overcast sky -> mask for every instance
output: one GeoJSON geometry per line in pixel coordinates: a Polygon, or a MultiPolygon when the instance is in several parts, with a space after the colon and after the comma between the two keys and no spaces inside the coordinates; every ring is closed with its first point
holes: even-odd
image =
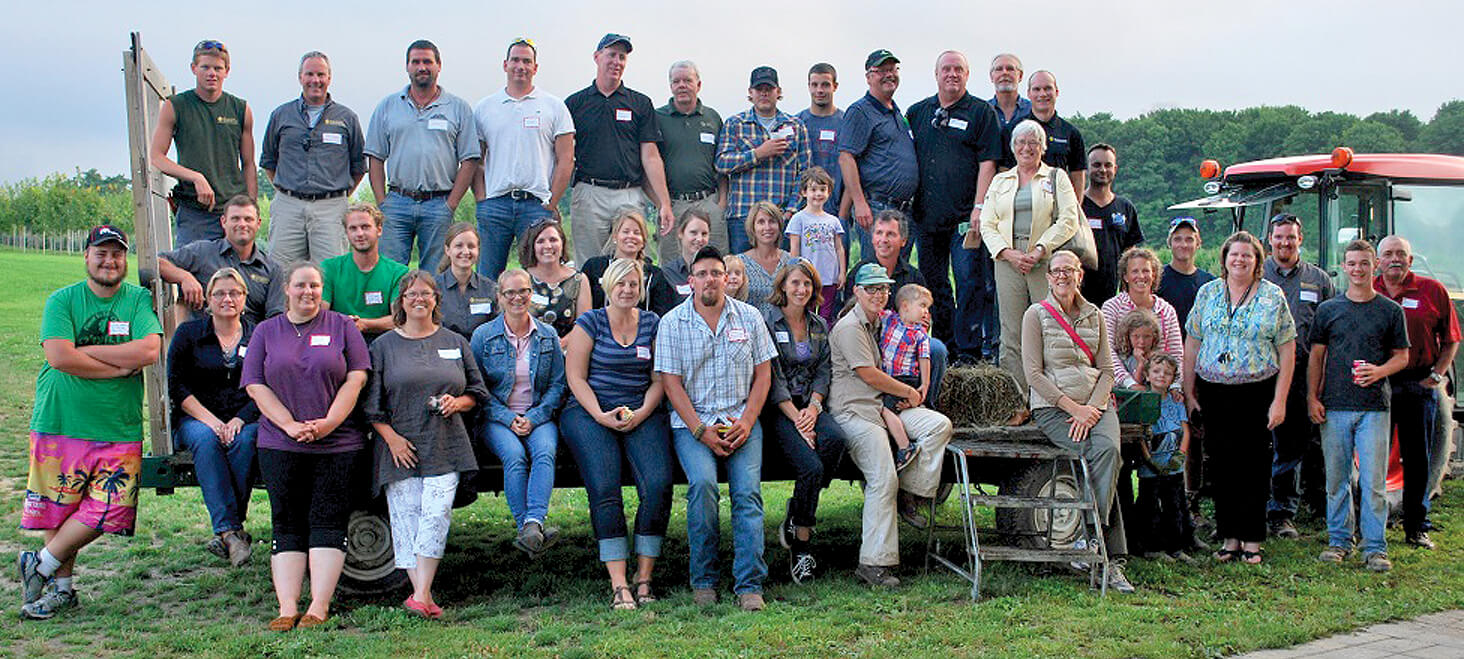
{"type": "Polygon", "coordinates": [[[537,87],[562,97],[588,85],[593,76],[592,50],[601,35],[610,30],[631,36],[634,46],[625,82],[662,105],[669,96],[665,70],[673,60],[692,59],[703,69],[703,100],[726,116],[745,109],[749,70],[764,63],[779,70],[784,90],[783,110],[806,108],[805,72],[816,61],[830,61],[840,72],[839,106],[845,106],[865,93],[862,60],[874,48],[890,48],[902,61],[901,107],[934,92],[933,63],[944,48],[965,51],[974,65],[970,91],[984,98],[992,95],[986,67],[993,53],[1010,50],[1022,56],[1027,72],[1051,68],[1060,78],[1060,114],[1110,112],[1125,119],[1160,107],[1226,108],[1290,104],[1362,115],[1392,108],[1408,109],[1426,122],[1442,102],[1464,95],[1457,69],[1464,55],[1459,33],[1464,3],[1332,0],[1326,3],[1237,0],[1207,3],[1142,0],[1119,2],[928,2],[720,3],[553,0],[537,2],[297,2],[220,5],[136,2],[31,2],[11,4],[0,24],[0,53],[9,64],[0,75],[12,99],[0,105],[0,182],[94,167],[106,174],[125,173],[129,157],[120,58],[134,29],[170,82],[182,90],[194,85],[188,66],[192,45],[204,37],[224,41],[234,61],[225,89],[250,101],[261,137],[270,109],[298,95],[297,59],[305,50],[322,50],[333,58],[333,97],[357,111],[364,125],[379,98],[405,85],[404,47],[416,38],[433,39],[444,53],[441,85],[472,103],[502,87],[504,46],[519,35],[538,43],[540,67],[537,87]]]}

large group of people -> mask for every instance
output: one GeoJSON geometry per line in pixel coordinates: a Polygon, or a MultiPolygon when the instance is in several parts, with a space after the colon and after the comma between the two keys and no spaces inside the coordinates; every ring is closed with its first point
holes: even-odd
{"type": "MultiPolygon", "coordinates": [[[[354,113],[330,99],[330,59],[314,50],[300,59],[301,96],[271,112],[259,163],[274,186],[268,252],[260,243],[251,110],[221,87],[231,64],[224,44],[203,40],[193,50],[196,87],[164,102],[150,159],[177,180],[175,248],[159,255],[159,275],[179,288],[179,326],[166,353],[176,446],[191,452],[213,534],[205,548],[236,566],[249,562],[254,542],[244,528],[253,473],[261,475],[271,503],[270,569],[279,612],[267,625],[278,632],[324,624],[345,558],[347,519],[361,491],[386,497],[396,563],[413,585],[403,607],[431,620],[444,614],[432,591],[458,493],[479,469],[476,446],[499,459],[517,547],[533,559],[561,539],[549,509],[561,443],[580,472],[613,610],[632,610],[657,601],[654,575],[671,516],[674,469],[685,473],[689,584],[699,605],[719,600],[719,472],[729,481],[732,592],[743,610],[765,608],[764,464],[785,460],[795,481],[775,534],[795,584],[819,575],[814,538],[820,494],[846,457],[862,474],[865,489],[857,577],[874,586],[898,586],[900,521],[924,529],[954,428],[933,405],[951,363],[995,360],[1018,384],[1029,410],[1013,418],[1087,459],[1101,522],[1077,542],[1191,561],[1198,494],[1213,497],[1219,562],[1260,563],[1266,536],[1295,537],[1297,501],[1318,494],[1329,532],[1322,561],[1342,562],[1353,548],[1353,470],[1358,474],[1364,566],[1388,570],[1382,490],[1389,427],[1397,426],[1405,465],[1404,519],[1407,543],[1430,549],[1426,479],[1434,398],[1459,343],[1458,321],[1440,284],[1411,272],[1411,248],[1401,236],[1346,246],[1346,296],[1300,257],[1301,222],[1281,213],[1269,225],[1272,254],[1244,230],[1223,241],[1218,278],[1196,267],[1201,229],[1191,217],[1169,223],[1170,264],[1145,247],[1133,204],[1112,192],[1119,156],[1056,115],[1057,76],[1036,71],[1021,97],[1022,62],[1009,53],[991,60],[992,100],[971,96],[967,57],[949,50],[936,59],[937,94],[902,111],[894,102],[901,60],[885,49],[865,59],[866,95],[841,111],[835,67],[820,62],[809,69],[810,108],[787,114],[777,71],[759,66],[749,76],[750,109],[726,119],[699,100],[700,70],[687,60],[669,67],[670,101],[661,108],[621,83],[632,41],[612,32],[596,45],[594,83],[562,100],[534,87],[538,46],[524,38],[507,45],[504,89],[472,106],[437,85],[443,56],[430,41],[412,42],[405,54],[409,85],[381,100],[363,131],[354,113]],[[1121,450],[1114,387],[1157,391],[1162,413],[1136,461],[1121,450]],[[624,514],[622,487],[626,465],[639,497],[632,530],[624,514]],[[476,225],[450,221],[469,189],[476,195],[476,225]],[[347,200],[364,176],[376,203],[347,200]],[[569,229],[558,216],[569,194],[569,229]],[[308,571],[309,606],[299,605],[308,571]]],[[[72,572],[78,551],[104,533],[132,533],[142,446],[142,369],[162,357],[162,330],[146,291],[125,281],[128,238],[118,227],[97,226],[86,240],[87,279],[47,299],[22,528],[45,530],[44,548],[19,554],[24,617],[43,620],[76,605],[72,572]],[[67,414],[80,404],[107,414],[67,414]]],[[[1108,585],[1134,590],[1116,563],[1108,585]]]]}

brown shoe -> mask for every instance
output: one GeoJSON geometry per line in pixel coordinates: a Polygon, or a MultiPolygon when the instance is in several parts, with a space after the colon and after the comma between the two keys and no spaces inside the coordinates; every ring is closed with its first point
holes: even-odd
{"type": "Polygon", "coordinates": [[[248,540],[237,530],[223,533],[222,539],[226,549],[227,557],[233,567],[239,567],[248,561],[252,554],[252,548],[248,540]]]}
{"type": "Polygon", "coordinates": [[[711,588],[698,588],[693,590],[693,603],[698,606],[710,606],[717,603],[718,597],[716,590],[711,588]]]}
{"type": "Polygon", "coordinates": [[[743,593],[738,595],[739,607],[744,611],[753,612],[765,609],[765,602],[761,593],[743,593]]]}
{"type": "Polygon", "coordinates": [[[279,632],[284,632],[292,630],[297,626],[301,619],[301,615],[297,614],[293,616],[280,616],[270,621],[267,626],[270,631],[279,632]]]}
{"type": "Polygon", "coordinates": [[[312,615],[314,614],[304,614],[297,622],[296,627],[302,629],[316,627],[325,624],[328,620],[312,615]]]}

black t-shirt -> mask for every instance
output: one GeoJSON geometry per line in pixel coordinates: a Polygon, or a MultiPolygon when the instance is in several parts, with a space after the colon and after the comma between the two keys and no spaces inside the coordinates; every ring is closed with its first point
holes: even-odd
{"type": "Polygon", "coordinates": [[[1385,411],[1389,409],[1390,389],[1386,378],[1368,387],[1360,387],[1352,382],[1352,367],[1354,360],[1364,360],[1375,365],[1381,365],[1389,359],[1393,350],[1409,348],[1405,316],[1401,307],[1386,296],[1376,295],[1367,302],[1359,303],[1340,295],[1322,303],[1317,310],[1310,337],[1310,344],[1326,346],[1325,369],[1321,401],[1328,410],[1385,411]]]}
{"type": "Polygon", "coordinates": [[[943,112],[935,95],[910,106],[907,118],[912,130],[919,167],[919,187],[914,200],[915,222],[928,230],[952,229],[970,218],[976,193],[979,168],[982,161],[998,161],[1001,156],[1001,130],[994,110],[986,103],[967,93],[943,112]]]}
{"type": "MultiPolygon", "coordinates": [[[[1054,113],[1049,121],[1044,122],[1033,116],[1026,117],[1039,122],[1047,133],[1047,145],[1042,161],[1049,166],[1067,171],[1087,171],[1087,159],[1086,147],[1083,137],[1077,128],[1054,113]]],[[[1010,145],[1012,132],[1017,122],[1002,131],[1002,141],[1003,155],[999,167],[1006,169],[1016,166],[1016,159],[1010,145]]]]}
{"type": "Polygon", "coordinates": [[[1215,279],[1214,275],[1198,268],[1192,273],[1187,275],[1179,272],[1170,265],[1165,265],[1156,294],[1170,304],[1176,311],[1182,334],[1186,334],[1186,320],[1192,308],[1199,288],[1204,284],[1215,279]]]}
{"type": "Polygon", "coordinates": [[[588,87],[572,94],[564,101],[575,123],[575,181],[591,178],[640,186],[644,176],[641,161],[641,144],[659,142],[661,138],[658,121],[650,98],[621,84],[610,96],[602,95],[593,82],[588,87]]]}
{"type": "Polygon", "coordinates": [[[1116,196],[1109,204],[1100,207],[1084,194],[1082,203],[1083,219],[1091,227],[1095,240],[1099,265],[1097,270],[1085,270],[1082,292],[1085,299],[1098,306],[1115,295],[1121,276],[1117,269],[1118,258],[1125,249],[1140,244],[1143,240],[1143,234],[1138,222],[1138,210],[1125,198],[1116,196]]]}

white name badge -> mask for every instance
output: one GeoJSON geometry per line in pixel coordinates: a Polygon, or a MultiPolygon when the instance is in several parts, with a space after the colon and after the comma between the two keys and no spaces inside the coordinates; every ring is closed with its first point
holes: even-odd
{"type": "Polygon", "coordinates": [[[130,336],[130,321],[109,321],[107,325],[107,332],[108,336],[130,336]]]}
{"type": "Polygon", "coordinates": [[[779,331],[775,332],[775,342],[782,343],[789,343],[790,341],[789,333],[785,331],[779,331]]]}
{"type": "Polygon", "coordinates": [[[650,348],[646,346],[636,346],[636,357],[640,360],[650,360],[652,356],[650,348]]]}
{"type": "Polygon", "coordinates": [[[824,129],[819,131],[819,141],[832,141],[836,140],[837,134],[835,130],[828,129],[824,129]]]}
{"type": "Polygon", "coordinates": [[[794,135],[794,130],[790,127],[785,125],[773,133],[773,138],[786,139],[791,139],[794,135]]]}
{"type": "Polygon", "coordinates": [[[241,345],[238,348],[238,357],[245,357],[247,354],[247,346],[241,345]]]}
{"type": "Polygon", "coordinates": [[[1047,178],[1042,181],[1041,189],[1049,194],[1054,193],[1054,183],[1051,178],[1047,178]]]}
{"type": "Polygon", "coordinates": [[[701,143],[710,144],[715,144],[716,140],[716,134],[709,132],[701,132],[699,135],[700,141],[701,143]]]}
{"type": "Polygon", "coordinates": [[[1104,229],[1104,219],[1090,217],[1086,219],[1091,229],[1104,229]]]}
{"type": "Polygon", "coordinates": [[[334,144],[339,145],[343,143],[342,136],[340,133],[327,132],[322,134],[322,141],[326,144],[334,144]]]}
{"type": "Polygon", "coordinates": [[[449,122],[445,119],[428,119],[428,130],[434,130],[445,131],[450,129],[449,122]]]}
{"type": "Polygon", "coordinates": [[[1415,309],[1419,308],[1420,304],[1419,299],[1408,298],[1404,298],[1401,303],[1402,307],[1406,309],[1415,309]]]}
{"type": "Polygon", "coordinates": [[[310,346],[328,346],[331,342],[331,336],[327,334],[312,334],[310,337],[310,346]]]}
{"type": "Polygon", "coordinates": [[[483,302],[481,303],[475,303],[469,305],[470,314],[488,314],[492,313],[492,302],[483,302]]]}
{"type": "Polygon", "coordinates": [[[451,349],[438,349],[438,354],[441,359],[450,360],[458,360],[462,358],[461,352],[460,348],[453,348],[451,349]]]}
{"type": "Polygon", "coordinates": [[[539,306],[547,306],[549,302],[548,298],[541,294],[532,294],[530,298],[531,304],[539,306]]]}
{"type": "Polygon", "coordinates": [[[1316,291],[1306,290],[1301,290],[1299,293],[1299,299],[1304,302],[1316,303],[1319,299],[1318,293],[1316,291]]]}
{"type": "Polygon", "coordinates": [[[381,304],[384,302],[384,294],[380,291],[368,291],[364,293],[364,303],[368,305],[381,304]]]}
{"type": "Polygon", "coordinates": [[[747,333],[742,327],[729,327],[727,333],[728,340],[732,342],[745,342],[748,338],[747,333]]]}
{"type": "Polygon", "coordinates": [[[688,284],[682,284],[676,286],[677,293],[683,296],[689,296],[692,292],[692,287],[688,284]]]}
{"type": "Polygon", "coordinates": [[[540,127],[540,118],[536,116],[523,117],[523,128],[536,128],[540,127]]]}
{"type": "Polygon", "coordinates": [[[616,121],[621,122],[628,122],[632,121],[632,111],[629,109],[625,109],[616,109],[615,116],[616,121]]]}
{"type": "Polygon", "coordinates": [[[948,124],[951,128],[962,131],[966,130],[969,124],[966,120],[954,118],[950,118],[948,124]]]}

